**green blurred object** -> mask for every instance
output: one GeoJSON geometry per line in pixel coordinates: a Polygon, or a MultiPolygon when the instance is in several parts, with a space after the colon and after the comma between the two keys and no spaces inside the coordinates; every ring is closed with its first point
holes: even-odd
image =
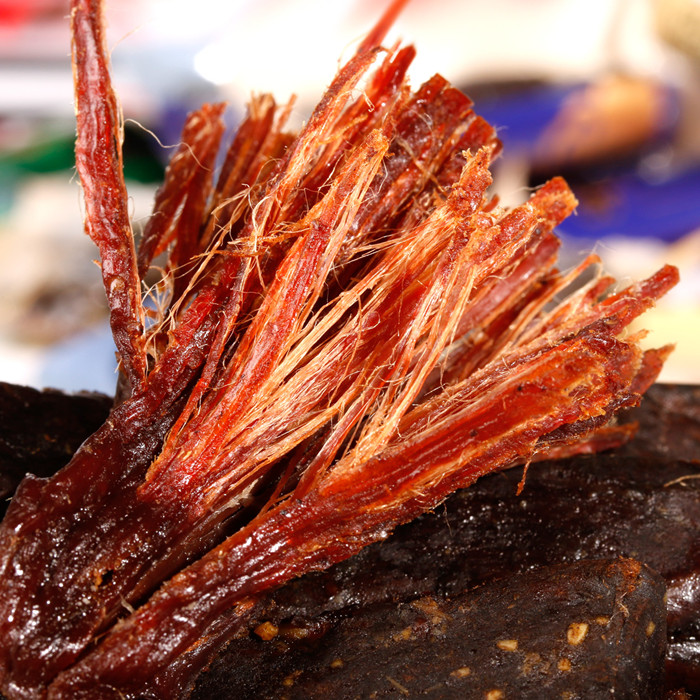
{"type": "MultiPolygon", "coordinates": [[[[29,146],[0,154],[0,215],[4,215],[10,210],[17,185],[24,179],[32,176],[73,170],[75,161],[74,150],[74,133],[46,137],[29,146]]],[[[153,139],[145,134],[143,130],[127,124],[125,128],[124,147],[124,174],[126,180],[147,184],[163,181],[164,165],[157,157],[153,149],[153,139]]]]}

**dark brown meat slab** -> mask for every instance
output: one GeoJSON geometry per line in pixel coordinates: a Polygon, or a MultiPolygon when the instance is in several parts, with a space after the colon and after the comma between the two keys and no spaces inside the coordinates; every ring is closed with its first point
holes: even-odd
{"type": "Polygon", "coordinates": [[[540,568],[491,583],[471,593],[444,600],[426,597],[397,605],[388,603],[362,608],[326,630],[321,620],[313,626],[283,629],[271,639],[236,640],[208,675],[204,674],[196,698],[300,698],[370,698],[395,697],[462,698],[625,698],[659,698],[663,692],[663,663],[665,647],[664,581],[634,560],[586,561],[540,568]]]}
{"type": "Polygon", "coordinates": [[[67,463],[82,442],[105,421],[113,400],[105,395],[94,393],[84,393],[72,395],[50,390],[39,391],[33,388],[0,382],[0,519],[4,514],[10,497],[25,474],[30,471],[37,476],[49,476],[67,463]]]}
{"type": "Polygon", "coordinates": [[[696,461],[700,460],[700,385],[669,385],[657,384],[650,388],[639,407],[629,411],[628,418],[638,421],[639,429],[635,439],[615,452],[625,455],[654,457],[664,460],[677,460],[696,461]]]}

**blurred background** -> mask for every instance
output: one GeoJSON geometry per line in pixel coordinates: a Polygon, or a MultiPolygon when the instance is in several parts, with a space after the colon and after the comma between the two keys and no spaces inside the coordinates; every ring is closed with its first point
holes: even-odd
{"type": "MultiPolygon", "coordinates": [[[[506,204],[520,203],[532,188],[554,174],[565,174],[581,202],[577,212],[561,228],[564,268],[595,249],[611,272],[624,282],[649,274],[666,261],[679,265],[683,282],[644,319],[651,344],[678,343],[661,379],[670,382],[700,383],[697,345],[700,340],[700,0],[411,0],[390,35],[415,44],[419,53],[411,74],[414,86],[438,71],[476,100],[475,110],[497,126],[505,148],[497,164],[496,189],[506,204]]],[[[73,170],[74,121],[67,0],[0,0],[0,380],[40,387],[113,392],[115,380],[113,351],[94,248],[83,232],[80,192],[73,170]]],[[[230,103],[228,118],[234,126],[251,92],[272,91],[280,102],[297,93],[296,118],[303,122],[342,59],[348,57],[385,5],[377,0],[144,0],[114,0],[106,4],[114,78],[126,120],[125,165],[134,222],[143,222],[186,113],[206,100],[225,99],[230,103]]]]}

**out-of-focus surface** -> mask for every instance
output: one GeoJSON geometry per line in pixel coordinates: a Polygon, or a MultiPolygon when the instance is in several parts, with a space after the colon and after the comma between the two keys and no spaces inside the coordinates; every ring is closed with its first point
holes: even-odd
{"type": "MultiPolygon", "coordinates": [[[[497,168],[497,190],[505,203],[516,203],[551,174],[565,173],[581,202],[578,214],[562,226],[564,266],[595,248],[607,269],[623,281],[641,278],[668,261],[680,267],[682,282],[643,322],[654,345],[676,340],[677,347],[661,377],[666,381],[700,383],[696,348],[700,339],[700,30],[700,0],[494,0],[412,0],[386,42],[400,38],[415,44],[419,54],[411,74],[415,84],[437,71],[475,97],[475,109],[496,124],[506,147],[497,168]]],[[[95,251],[82,230],[80,192],[72,168],[73,114],[67,0],[0,0],[0,379],[40,387],[112,391],[115,379],[113,354],[95,251]]],[[[177,0],[123,0],[106,4],[115,80],[126,120],[126,167],[136,227],[147,216],[158,179],[186,112],[207,100],[228,99],[230,124],[234,125],[250,92],[272,91],[281,101],[297,93],[296,118],[301,123],[330,80],[340,60],[348,56],[382,8],[371,0],[328,2],[321,0],[202,0],[194,5],[177,0]]]]}

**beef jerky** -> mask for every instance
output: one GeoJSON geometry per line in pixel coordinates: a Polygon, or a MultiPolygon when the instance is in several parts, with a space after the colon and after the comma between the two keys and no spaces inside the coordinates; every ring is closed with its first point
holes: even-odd
{"type": "Polygon", "coordinates": [[[657,698],[663,695],[665,636],[664,583],[659,576],[631,559],[572,562],[515,574],[467,593],[444,599],[425,597],[394,605],[387,603],[364,607],[333,621],[323,618],[292,622],[280,627],[261,624],[254,636],[234,642],[208,673],[203,674],[193,698],[199,700],[218,698],[354,698],[358,697],[499,698],[607,698],[611,696],[657,698]]]}
{"type": "Polygon", "coordinates": [[[133,234],[128,208],[128,196],[123,175],[122,150],[123,132],[116,95],[108,77],[106,41],[102,22],[94,22],[95,9],[87,2],[80,1],[72,6],[72,23],[81,27],[73,33],[72,54],[75,71],[84,77],[76,83],[75,91],[77,128],[76,153],[76,168],[83,184],[86,211],[85,229],[100,251],[102,276],[110,308],[110,325],[125,375],[134,388],[140,388],[146,376],[146,358],[143,347],[144,315],[133,234]]]}
{"type": "MultiPolygon", "coordinates": [[[[519,207],[504,210],[489,194],[491,161],[498,149],[493,133],[474,118],[469,101],[436,75],[413,94],[403,77],[414,52],[376,47],[402,2],[396,0],[336,77],[299,133],[287,139],[280,130],[289,109],[248,119],[235,143],[251,139],[249,155],[228,153],[221,181],[186,158],[171,164],[140,263],[143,268],[161,246],[169,249],[158,320],[145,331],[136,256],[125,213],[118,117],[109,75],[100,0],[73,0],[71,5],[78,123],[77,158],[86,201],[86,226],[101,254],[114,334],[125,379],[119,404],[63,470],[47,481],[28,476],[19,487],[0,530],[0,684],[15,694],[77,698],[104,695],[176,697],[184,693],[207,655],[236,632],[269,592],[294,577],[340,562],[485,474],[552,455],[588,451],[625,440],[630,431],[608,425],[617,410],[637,404],[671,348],[643,351],[625,327],[678,281],[677,270],[667,265],[647,280],[613,293],[605,276],[552,306],[553,296],[596,261],[592,255],[570,275],[554,269],[554,227],[575,208],[575,198],[561,178],[548,182],[519,207]],[[255,183],[241,183],[243,171],[256,175],[255,183]],[[443,367],[442,382],[429,383],[443,367]]],[[[188,119],[184,140],[209,163],[215,163],[221,129],[216,106],[188,119]]]]}

